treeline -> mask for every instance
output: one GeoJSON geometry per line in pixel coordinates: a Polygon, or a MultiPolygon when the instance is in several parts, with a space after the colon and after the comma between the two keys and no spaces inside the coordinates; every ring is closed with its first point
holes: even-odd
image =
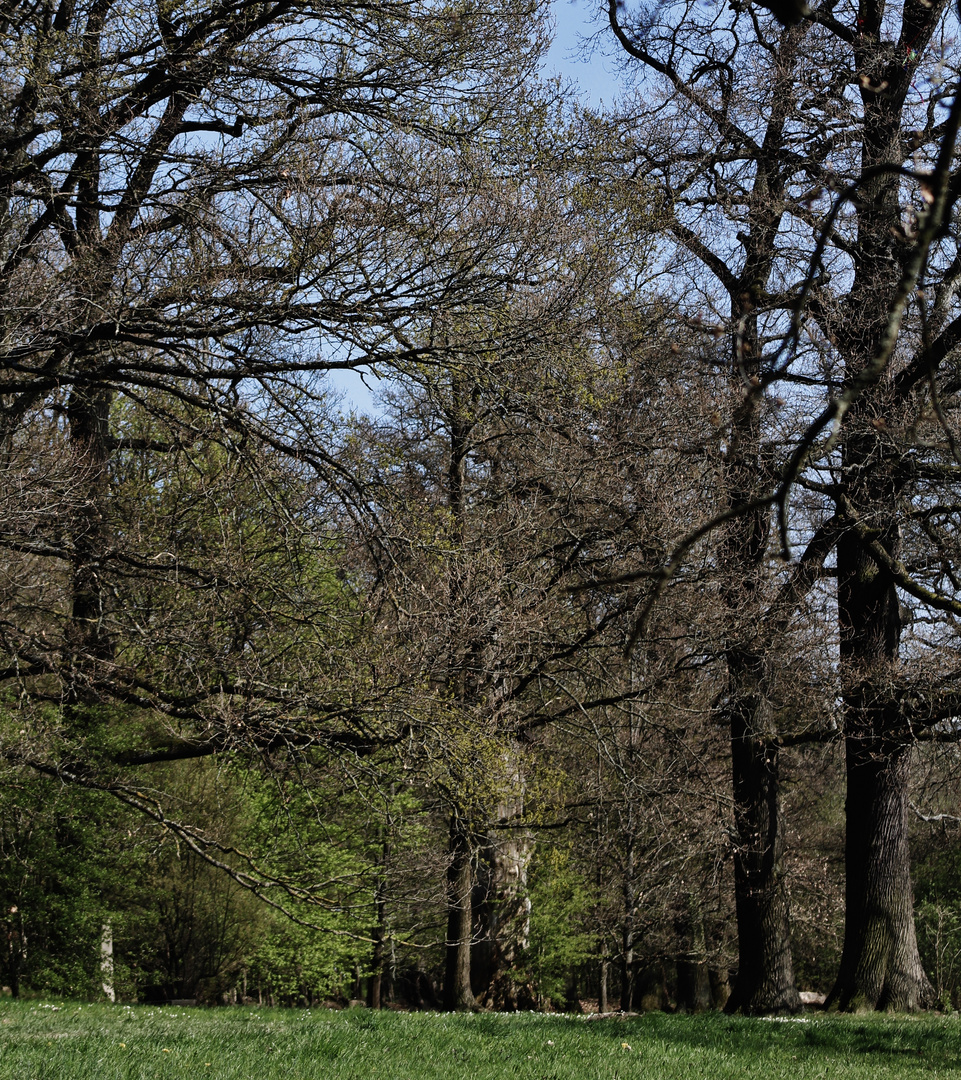
{"type": "Polygon", "coordinates": [[[538,74],[548,15],[527,1],[322,5],[306,0],[218,0],[186,5],[14,0],[0,7],[0,291],[0,700],[3,981],[11,990],[163,1000],[311,1002],[333,999],[440,1008],[721,1007],[749,1014],[799,1010],[801,989],[824,991],[830,1008],[915,1010],[959,1001],[961,880],[957,856],[959,375],[956,16],[945,0],[821,4],[784,27],[764,6],[610,5],[608,47],[624,64],[624,98],[608,111],[588,111],[538,74]],[[338,403],[329,375],[356,370],[382,387],[375,412],[357,417],[338,403]]]}

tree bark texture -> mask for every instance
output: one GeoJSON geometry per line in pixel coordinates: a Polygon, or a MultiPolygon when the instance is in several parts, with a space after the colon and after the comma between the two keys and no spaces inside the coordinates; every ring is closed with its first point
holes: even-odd
{"type": "MultiPolygon", "coordinates": [[[[774,643],[763,631],[766,595],[765,584],[770,515],[765,507],[743,512],[728,528],[722,550],[726,574],[724,597],[729,614],[727,668],[733,792],[735,807],[735,898],[738,932],[738,977],[725,1010],[753,1014],[799,1010],[800,1002],[794,980],[788,901],[783,869],[784,846],[779,767],[771,705],[769,670],[774,643]]],[[[796,61],[797,38],[789,34],[781,37],[771,112],[750,197],[744,263],[729,293],[733,334],[730,379],[734,403],[730,420],[730,442],[722,468],[727,504],[747,507],[766,491],[768,479],[759,397],[753,390],[766,371],[757,313],[774,266],[778,232],[784,212],[784,175],[780,159],[796,61]]]]}
{"type": "MultiPolygon", "coordinates": [[[[916,938],[907,820],[910,738],[900,713],[892,670],[900,647],[901,621],[897,591],[889,575],[875,564],[859,539],[849,532],[838,546],[839,594],[847,782],[846,817],[845,891],[846,905],[844,942],[838,978],[826,1004],[848,1012],[878,1009],[912,1011],[933,1005],[934,993],[921,964],[916,938]]],[[[898,554],[898,530],[889,517],[877,535],[888,551],[898,554]]],[[[862,468],[868,468],[863,445],[859,456],[862,468]]]]}
{"type": "Polygon", "coordinates": [[[529,943],[531,905],[527,881],[527,871],[534,841],[527,830],[493,830],[481,854],[486,878],[486,895],[477,912],[477,941],[473,951],[471,975],[474,990],[483,1005],[501,1011],[529,1010],[536,1007],[536,997],[531,987],[516,981],[515,973],[520,967],[529,943]]]}
{"type": "Polygon", "coordinates": [[[472,895],[473,886],[472,847],[469,834],[455,817],[451,824],[448,858],[449,864],[447,875],[447,906],[448,910],[445,975],[443,1001],[446,1011],[472,1011],[476,1004],[471,985],[471,951],[473,914],[472,895]]]}
{"type": "MultiPolygon", "coordinates": [[[[905,809],[907,794],[910,732],[906,729],[898,702],[897,669],[902,629],[897,591],[889,573],[870,556],[868,541],[877,542],[890,557],[900,557],[901,453],[884,435],[889,421],[898,419],[905,401],[887,372],[849,409],[842,432],[841,509],[849,524],[837,548],[839,640],[848,787],[846,809],[846,915],[841,967],[828,1003],[846,1010],[886,1009],[913,1010],[930,1004],[933,996],[917,951],[905,809]]],[[[836,323],[836,340],[848,380],[858,376],[881,352],[906,252],[900,226],[902,190],[899,171],[906,157],[903,140],[914,68],[941,20],[946,0],[903,5],[901,35],[911,45],[907,63],[889,50],[892,12],[883,0],[864,0],[859,7],[859,33],[851,45],[860,78],[863,122],[855,274],[836,323]]]]}
{"type": "MultiPolygon", "coordinates": [[[[784,829],[781,803],[778,751],[775,743],[763,737],[763,726],[757,722],[764,711],[764,696],[751,695],[749,700],[741,701],[731,717],[731,744],[735,807],[735,897],[739,962],[736,982],[724,1010],[749,1014],[799,1011],[801,1004],[795,981],[790,941],[789,908],[784,869],[784,829]]],[[[738,681],[743,687],[747,672],[740,669],[738,681]]],[[[753,657],[747,666],[756,667],[762,660],[753,657]]]]}
{"type": "Polygon", "coordinates": [[[876,738],[849,735],[846,742],[848,784],[844,945],[838,978],[826,1006],[854,1012],[873,1010],[914,1011],[934,1004],[934,993],[921,964],[916,939],[907,829],[906,794],[910,747],[883,747],[876,738]]]}
{"type": "MultiPolygon", "coordinates": [[[[724,1009],[749,1015],[799,1011],[800,1001],[794,978],[790,933],[789,904],[784,871],[784,828],[776,731],[770,695],[773,641],[764,631],[764,578],[769,529],[769,512],[760,508],[740,515],[728,529],[723,551],[726,567],[725,600],[729,615],[727,659],[727,686],[734,809],[735,904],[738,933],[738,977],[724,1009]]],[[[729,504],[746,505],[756,498],[765,483],[760,427],[756,404],[748,391],[732,419],[732,444],[724,465],[729,504]]],[[[746,279],[746,290],[732,300],[732,316],[741,333],[735,343],[734,370],[760,371],[756,308],[749,282],[765,279],[770,270],[769,222],[758,231],[755,277],[746,279]]]]}

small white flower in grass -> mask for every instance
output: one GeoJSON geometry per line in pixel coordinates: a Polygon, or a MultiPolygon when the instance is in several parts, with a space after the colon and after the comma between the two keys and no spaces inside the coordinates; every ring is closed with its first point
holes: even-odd
{"type": "Polygon", "coordinates": [[[554,1041],[552,1040],[547,1040],[547,1044],[548,1046],[552,1046],[555,1045],[554,1041]]]}

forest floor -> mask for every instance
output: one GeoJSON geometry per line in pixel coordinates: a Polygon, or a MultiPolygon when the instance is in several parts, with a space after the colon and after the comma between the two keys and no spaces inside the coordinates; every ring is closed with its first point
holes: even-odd
{"type": "Polygon", "coordinates": [[[791,1019],[741,1019],[718,1015],[680,1016],[652,1013],[637,1017],[592,1019],[560,1015],[448,1014],[236,1008],[206,1009],[4,1000],[0,1005],[0,1079],[7,1080],[320,1080],[436,1080],[461,1077],[477,1080],[746,1080],[814,1080],[961,1077],[961,1020],[958,1016],[892,1017],[847,1017],[810,1015],[791,1019]]]}

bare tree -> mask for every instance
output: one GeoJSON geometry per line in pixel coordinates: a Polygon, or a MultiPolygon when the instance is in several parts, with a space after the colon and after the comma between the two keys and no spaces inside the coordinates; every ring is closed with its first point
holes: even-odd
{"type": "Polygon", "coordinates": [[[201,827],[179,819],[136,771],[159,761],[232,751],[274,769],[298,761],[305,783],[334,751],[359,758],[395,744],[411,727],[400,686],[376,682],[368,655],[348,653],[364,621],[350,593],[352,568],[335,567],[334,507],[366,498],[339,452],[343,425],[322,376],[333,369],[427,363],[438,351],[425,332],[434,313],[497,309],[526,273],[512,216],[518,205],[478,185],[478,160],[509,162],[512,132],[536,120],[535,64],[544,37],[536,3],[449,8],[437,4],[215,3],[183,8],[120,3],[11,3],[0,8],[3,45],[0,200],[0,427],[4,472],[19,495],[5,508],[0,676],[16,697],[21,723],[5,725],[2,752],[9,761],[74,784],[106,788],[263,897],[282,905],[318,902],[303,875],[226,849],[201,827]]]}
{"type": "Polygon", "coordinates": [[[797,1007],[790,954],[777,758],[781,744],[819,734],[774,722],[771,699],[777,642],[825,572],[836,572],[837,652],[848,767],[846,945],[833,1001],[843,1008],[917,1008],[931,998],[914,939],[905,812],[906,773],[912,724],[936,722],[937,710],[904,712],[912,681],[902,670],[900,589],[936,609],[954,606],[954,594],[924,585],[923,562],[942,566],[945,549],[928,537],[928,553],[908,568],[900,557],[901,532],[919,515],[921,493],[905,461],[951,453],[953,421],[947,419],[954,383],[954,237],[947,216],[955,79],[945,44],[950,31],[946,4],[880,4],[823,5],[773,24],[749,5],[705,16],[691,4],[665,5],[641,15],[611,3],[609,18],[618,43],[640,70],[649,107],[624,114],[625,132],[632,127],[638,173],[659,189],[669,212],[674,272],[690,282],[727,341],[731,392],[720,472],[729,507],[718,557],[728,568],[725,596],[730,615],[729,692],[738,845],[739,979],[728,1007],[752,1012],[797,1007]],[[772,507],[779,507],[779,547],[802,547],[798,561],[780,571],[770,563],[772,507]],[[815,516],[787,515],[788,490],[805,487],[815,516]],[[920,418],[931,408],[943,427],[933,443],[918,443],[920,418]],[[929,252],[925,290],[905,309],[929,252]],[[828,423],[842,425],[827,441],[818,442],[828,423]]]}
{"type": "Polygon", "coordinates": [[[47,622],[6,620],[4,676],[65,703],[82,729],[85,707],[113,699],[198,718],[206,700],[247,697],[233,672],[200,689],[119,661],[122,638],[148,632],[124,598],[134,578],[207,585],[214,594],[225,578],[113,514],[119,477],[140,470],[187,469],[218,453],[265,467],[259,448],[287,457],[302,489],[306,471],[349,486],[335,464],[323,372],[415,356],[426,350],[399,342],[438,302],[484,304],[503,290],[499,277],[476,268],[505,233],[451,228],[451,220],[469,218],[475,201],[464,181],[462,145],[470,132],[506,124],[507,109],[524,113],[522,90],[540,44],[532,7],[463,10],[455,20],[430,5],[329,8],[304,3],[252,4],[241,2],[135,12],[128,4],[7,4],[0,18],[8,63],[3,76],[2,259],[2,446],[11,463],[40,451],[54,464],[47,487],[66,499],[59,514],[12,525],[6,546],[61,589],[47,622]]]}
{"type": "MultiPolygon", "coordinates": [[[[432,699],[435,718],[423,726],[422,780],[449,808],[448,958],[445,999],[449,1008],[471,1007],[476,996],[503,1009],[532,1001],[530,989],[516,984],[511,970],[523,956],[527,933],[526,867],[533,839],[526,809],[528,784],[538,785],[535,763],[559,725],[579,726],[596,710],[641,697],[643,679],[625,680],[623,651],[634,593],[595,586],[595,582],[665,546],[652,530],[667,527],[672,508],[655,479],[670,469],[678,414],[663,423],[651,397],[663,382],[644,367],[662,351],[661,334],[671,313],[626,289],[602,233],[590,235],[577,204],[550,196],[537,227],[545,263],[556,274],[550,289],[518,289],[511,306],[489,317],[491,347],[484,352],[466,347],[476,332],[459,341],[457,320],[437,320],[449,354],[445,367],[410,373],[388,398],[385,417],[364,424],[356,445],[381,448],[371,459],[369,513],[357,516],[353,536],[366,552],[374,623],[385,640],[379,652],[393,656],[422,701],[432,699]]],[[[554,184],[544,178],[542,197],[554,184]]]]}

